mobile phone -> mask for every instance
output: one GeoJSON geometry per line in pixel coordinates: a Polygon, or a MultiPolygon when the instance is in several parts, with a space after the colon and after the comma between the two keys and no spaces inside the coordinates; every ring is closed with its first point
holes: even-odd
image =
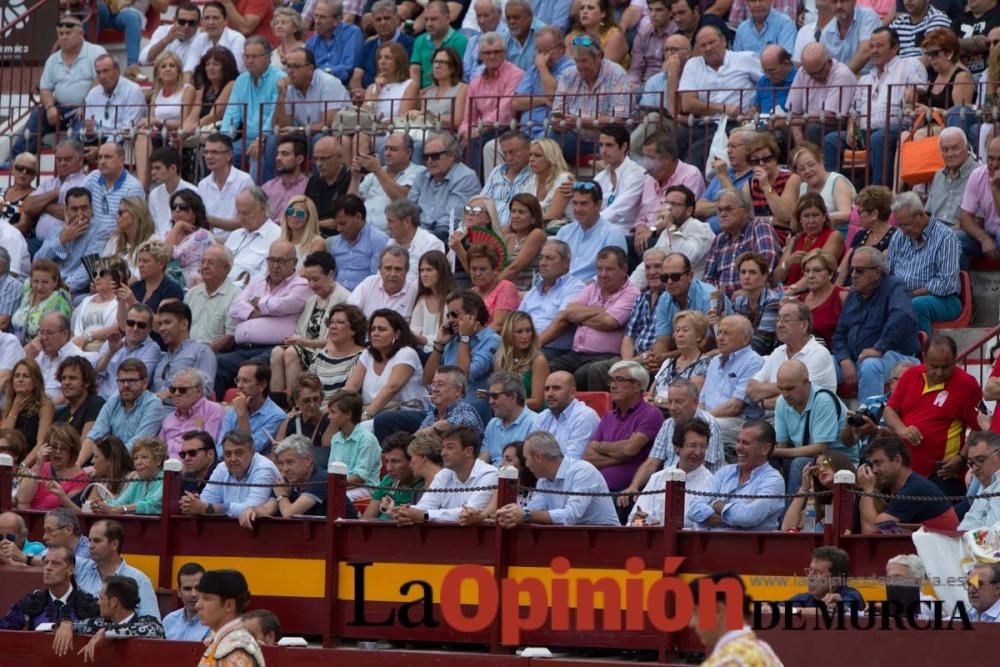
{"type": "Polygon", "coordinates": [[[118,288],[122,286],[122,281],[120,272],[116,269],[111,269],[111,275],[115,284],[115,287],[118,288]]]}
{"type": "Polygon", "coordinates": [[[977,409],[981,414],[988,415],[989,411],[987,406],[984,400],[980,400],[977,409]]]}

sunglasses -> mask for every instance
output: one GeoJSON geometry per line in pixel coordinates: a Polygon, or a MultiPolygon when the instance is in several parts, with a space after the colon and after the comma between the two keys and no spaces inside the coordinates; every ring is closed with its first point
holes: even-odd
{"type": "Polygon", "coordinates": [[[73,21],[64,21],[57,22],[57,28],[65,28],[70,29],[81,28],[83,24],[73,21]]]}
{"type": "Polygon", "coordinates": [[[572,41],[572,46],[584,46],[589,47],[595,45],[595,42],[591,37],[586,35],[575,37],[572,41]]]}
{"type": "Polygon", "coordinates": [[[178,211],[187,212],[191,210],[191,208],[189,205],[181,203],[176,203],[171,206],[171,210],[178,211]]]}
{"type": "Polygon", "coordinates": [[[0,534],[0,541],[5,541],[16,542],[18,538],[17,534],[6,533],[4,534],[0,534]]]}
{"type": "Polygon", "coordinates": [[[285,211],[286,217],[294,217],[300,220],[304,220],[307,216],[307,211],[300,209],[296,209],[292,207],[288,207],[285,211]]]}
{"type": "Polygon", "coordinates": [[[180,450],[178,453],[178,457],[182,459],[193,458],[200,452],[204,451],[208,451],[208,448],[203,447],[201,448],[185,450],[180,450]]]}
{"type": "Polygon", "coordinates": [[[775,156],[774,155],[762,156],[764,157],[750,158],[748,161],[749,165],[758,166],[766,164],[774,160],[775,156]]]}
{"type": "Polygon", "coordinates": [[[195,19],[181,19],[177,18],[179,19],[175,19],[175,23],[181,26],[192,26],[197,25],[198,21],[195,19]]]}
{"type": "Polygon", "coordinates": [[[149,328],[149,323],[130,319],[126,319],[126,327],[138,328],[143,330],[149,328]]]}
{"type": "Polygon", "coordinates": [[[25,174],[33,176],[37,173],[37,170],[31,167],[23,165],[15,164],[13,168],[16,172],[25,174]]]}
{"type": "Polygon", "coordinates": [[[573,188],[574,191],[588,191],[592,190],[596,187],[596,183],[589,181],[582,181],[574,183],[573,188]]]}
{"type": "Polygon", "coordinates": [[[677,282],[681,280],[688,272],[675,272],[673,273],[661,273],[659,277],[662,282],[677,282]]]}
{"type": "Polygon", "coordinates": [[[506,394],[506,392],[487,392],[487,397],[491,400],[498,400],[498,399],[506,394]]]}
{"type": "Polygon", "coordinates": [[[483,213],[485,211],[484,207],[478,206],[472,206],[466,205],[464,208],[465,213],[470,214],[474,214],[478,215],[483,213]]]}
{"type": "Polygon", "coordinates": [[[928,50],[924,51],[924,55],[929,58],[933,58],[938,56],[941,52],[940,48],[935,50],[928,50]]]}
{"type": "Polygon", "coordinates": [[[423,157],[425,161],[437,161],[445,154],[444,150],[439,152],[427,152],[423,153],[423,157]]]}
{"type": "Polygon", "coordinates": [[[178,386],[170,386],[168,391],[172,394],[183,394],[190,390],[194,387],[178,386]]]}

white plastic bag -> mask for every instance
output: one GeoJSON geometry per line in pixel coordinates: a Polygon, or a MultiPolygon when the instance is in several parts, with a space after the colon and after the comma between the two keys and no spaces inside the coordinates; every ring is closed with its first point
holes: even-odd
{"type": "Polygon", "coordinates": [[[729,167],[728,152],[728,136],[726,131],[727,123],[727,117],[723,114],[716,117],[717,127],[710,146],[707,157],[704,170],[706,179],[710,182],[714,174],[713,162],[717,159],[723,160],[729,167]]]}

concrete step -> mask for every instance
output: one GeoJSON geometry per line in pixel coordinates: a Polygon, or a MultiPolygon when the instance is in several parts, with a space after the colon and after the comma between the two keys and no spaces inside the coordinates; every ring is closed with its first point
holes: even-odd
{"type": "Polygon", "coordinates": [[[1000,272],[994,271],[981,271],[973,270],[970,275],[974,310],[972,324],[976,327],[995,327],[1000,319],[1000,272]]]}

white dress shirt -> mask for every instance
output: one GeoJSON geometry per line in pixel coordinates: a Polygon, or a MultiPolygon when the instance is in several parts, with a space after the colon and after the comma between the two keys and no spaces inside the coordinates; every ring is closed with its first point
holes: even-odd
{"type": "Polygon", "coordinates": [[[110,96],[101,85],[94,86],[88,93],[85,99],[86,114],[85,119],[94,121],[95,131],[104,134],[103,140],[108,140],[106,135],[120,133],[126,130],[133,130],[138,120],[148,115],[148,104],[141,88],[131,80],[121,76],[110,96]]]}
{"type": "Polygon", "coordinates": [[[226,247],[230,249],[234,256],[233,266],[228,277],[229,281],[240,287],[246,287],[247,280],[240,280],[240,276],[245,273],[249,274],[249,281],[261,280],[267,276],[267,265],[266,260],[271,244],[282,236],[280,226],[268,219],[263,225],[253,232],[249,232],[242,228],[233,231],[226,241],[226,247]]]}
{"type": "Polygon", "coordinates": [[[679,92],[697,92],[699,99],[706,103],[740,106],[744,112],[755,105],[755,86],[763,74],[760,63],[756,55],[750,52],[735,52],[726,50],[722,65],[717,69],[708,66],[702,56],[692,57],[685,65],[678,88],[679,92]]]}
{"type": "Polygon", "coordinates": [[[594,181],[601,185],[603,197],[601,217],[629,233],[638,215],[646,174],[646,170],[627,155],[621,165],[615,170],[618,185],[612,186],[610,166],[594,176],[594,181]]]}
{"type": "Polygon", "coordinates": [[[459,489],[496,486],[498,482],[498,469],[477,458],[466,481],[460,481],[453,470],[443,467],[436,475],[429,488],[432,492],[425,492],[415,507],[427,511],[430,520],[435,521],[456,523],[463,507],[467,505],[483,512],[494,495],[494,489],[471,492],[453,492],[441,493],[433,492],[434,489],[459,489]]]}
{"type": "Polygon", "coordinates": [[[244,35],[226,26],[217,44],[213,44],[211,40],[205,32],[199,31],[192,39],[193,44],[187,49],[184,64],[185,72],[194,72],[208,48],[216,46],[227,48],[233,55],[240,73],[245,72],[245,64],[243,55],[245,39],[244,35]]]}
{"type": "MultiPolygon", "coordinates": [[[[197,191],[205,204],[207,216],[230,220],[236,219],[235,200],[238,194],[244,190],[254,186],[254,182],[249,174],[231,165],[230,171],[222,187],[217,185],[214,175],[210,173],[198,182],[197,191]]],[[[214,227],[213,231],[217,236],[224,237],[230,233],[214,227]]]]}
{"type": "MultiPolygon", "coordinates": [[[[643,492],[659,491],[660,493],[639,496],[628,518],[627,525],[631,525],[633,519],[637,511],[641,511],[647,515],[647,521],[654,520],[660,525],[664,525],[665,497],[663,492],[665,488],[665,478],[668,472],[677,468],[666,468],[653,474],[645,486],[643,492]]],[[[703,465],[687,474],[685,482],[685,499],[684,528],[695,529],[695,523],[687,515],[687,510],[696,497],[687,491],[706,492],[711,489],[714,475],[703,465]]]]}
{"type": "Polygon", "coordinates": [[[198,191],[198,186],[181,179],[173,193],[168,193],[166,185],[162,184],[152,189],[149,193],[147,203],[154,222],[156,238],[165,238],[172,226],[170,204],[170,200],[175,193],[184,190],[198,191]]]}
{"type": "MultiPolygon", "coordinates": [[[[161,24],[153,33],[150,37],[148,42],[141,52],[139,58],[139,64],[147,66],[153,65],[153,61],[149,57],[149,53],[151,48],[166,38],[173,26],[172,22],[171,24],[161,24]]],[[[191,38],[186,41],[175,39],[168,44],[161,52],[161,54],[169,50],[179,56],[182,63],[186,63],[188,56],[192,49],[196,44],[199,33],[195,33],[191,38]]],[[[193,73],[193,69],[186,70],[193,73]]]]}
{"type": "MultiPolygon", "coordinates": [[[[652,247],[661,249],[668,253],[675,252],[681,253],[689,259],[696,279],[702,280],[711,245],[716,235],[712,230],[709,224],[693,217],[686,220],[680,228],[672,227],[661,232],[656,244],[652,247]]],[[[630,276],[630,280],[639,288],[644,290],[647,286],[644,266],[641,262],[630,276]]]]}
{"type": "Polygon", "coordinates": [[[385,289],[381,276],[377,274],[365,278],[352,292],[346,303],[359,307],[364,313],[367,318],[378,309],[386,308],[398,311],[408,322],[411,316],[416,299],[417,284],[407,279],[402,287],[397,293],[390,295],[385,289]]]}
{"type": "MultiPolygon", "coordinates": [[[[836,372],[832,356],[828,349],[819,342],[812,336],[803,348],[790,358],[801,361],[807,368],[810,380],[814,385],[835,393],[837,388],[836,372]]],[[[789,359],[787,345],[782,344],[764,358],[764,364],[752,378],[758,382],[769,383],[777,383],[776,377],[779,367],[789,359]]]]}
{"type": "Polygon", "coordinates": [[[574,398],[568,406],[558,415],[554,415],[550,409],[546,409],[538,415],[533,429],[549,432],[557,439],[565,457],[580,459],[586,447],[592,439],[600,420],[596,412],[580,400],[574,398]]]}

